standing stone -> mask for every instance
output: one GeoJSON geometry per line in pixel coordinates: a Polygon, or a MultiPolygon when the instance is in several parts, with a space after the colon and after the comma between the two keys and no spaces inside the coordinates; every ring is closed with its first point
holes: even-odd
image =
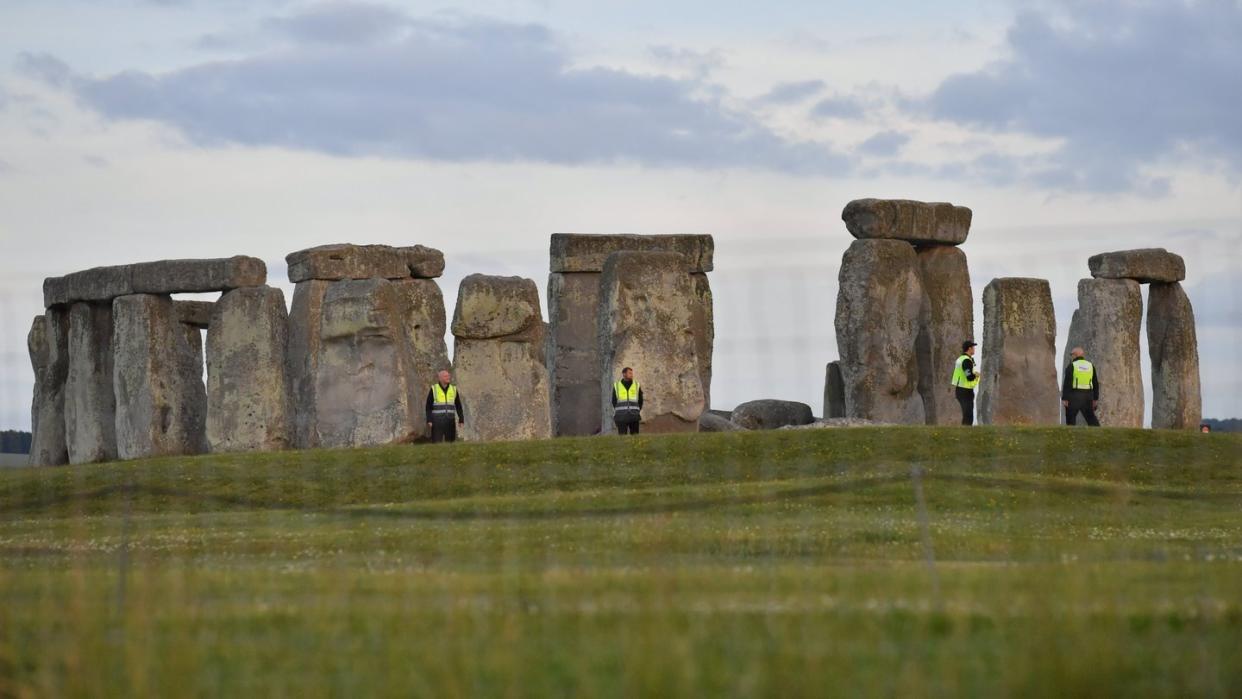
{"type": "Polygon", "coordinates": [[[1139,338],[1143,311],[1139,282],[1119,279],[1081,279],[1078,285],[1078,308],[1073,315],[1061,366],[1062,372],[1071,360],[1071,349],[1082,346],[1087,357],[1100,371],[1101,393],[1096,415],[1103,426],[1142,428],[1145,403],[1141,368],[1139,338]]]}
{"type": "Polygon", "coordinates": [[[834,361],[827,364],[824,397],[823,414],[825,418],[845,418],[845,389],[839,361],[834,361]]]}
{"type": "Polygon", "coordinates": [[[323,301],[332,281],[311,280],[296,283],[289,315],[288,334],[288,345],[286,357],[286,376],[289,383],[293,413],[292,436],[294,447],[304,449],[319,447],[319,442],[316,430],[316,378],[320,356],[323,301]]]}
{"type": "Polygon", "coordinates": [[[70,464],[80,464],[115,460],[118,455],[116,435],[116,397],[114,393],[114,378],[113,313],[111,304],[78,302],[69,307],[68,370],[65,386],[64,408],[66,443],[70,464]]]}
{"type": "Polygon", "coordinates": [[[262,286],[234,290],[224,294],[214,306],[207,341],[207,439],[211,452],[270,451],[287,449],[291,442],[291,422],[285,364],[288,341],[288,320],[283,293],[278,289],[262,286]]]}
{"type": "Polygon", "coordinates": [[[966,255],[959,247],[933,246],[920,249],[917,253],[925,295],[920,315],[920,326],[916,344],[916,353],[918,360],[919,392],[923,401],[926,423],[932,425],[956,425],[961,423],[961,412],[951,381],[954,365],[961,352],[962,342],[974,337],[972,292],[966,255]]]}
{"type": "Polygon", "coordinates": [[[984,290],[984,337],[982,350],[979,419],[982,424],[1003,425],[1057,425],[1060,419],[1060,386],[1055,360],[1056,322],[1049,283],[1042,279],[1018,278],[999,278],[991,281],[984,290]]]}
{"type": "Polygon", "coordinates": [[[1159,429],[1197,429],[1202,419],[1202,408],[1197,337],[1193,310],[1189,299],[1180,283],[1153,283],[1149,289],[1147,324],[1148,342],[1152,365],[1153,402],[1152,427],[1159,429]]]}
{"type": "Polygon", "coordinates": [[[697,432],[699,416],[706,408],[692,322],[696,292],[683,255],[669,252],[615,252],[607,258],[601,278],[598,317],[598,345],[601,362],[596,373],[600,399],[597,415],[602,415],[601,432],[615,433],[611,405],[611,388],[625,366],[631,366],[644,393],[643,430],[650,432],[697,432]]]}
{"type": "Polygon", "coordinates": [[[923,402],[917,391],[918,369],[915,347],[924,292],[920,278],[918,258],[911,244],[897,240],[867,239],[853,242],[844,255],[839,275],[840,289],[837,302],[835,323],[841,370],[845,391],[846,416],[902,424],[924,424],[923,402]]]}
{"type": "Polygon", "coordinates": [[[416,437],[415,406],[411,406],[412,356],[404,323],[404,303],[396,285],[390,281],[375,278],[337,282],[330,285],[322,301],[314,390],[314,442],[323,447],[354,447],[409,442],[416,437]]]}
{"type": "Polygon", "coordinates": [[[207,448],[205,429],[207,399],[202,377],[201,337],[196,330],[191,338],[186,326],[180,323],[173,301],[166,295],[136,294],[117,298],[113,303],[114,343],[113,373],[116,401],[115,421],[117,454],[124,459],[204,453],[207,448]]]}
{"type": "Polygon", "coordinates": [[[549,347],[549,370],[553,386],[553,424],[556,435],[588,435],[598,431],[603,417],[599,412],[601,402],[599,369],[600,361],[597,331],[601,273],[607,256],[619,251],[673,252],[682,254],[686,271],[692,278],[695,290],[691,328],[695,338],[701,386],[706,400],[710,391],[714,322],[711,290],[706,274],[713,269],[714,243],[710,235],[596,235],[554,234],[551,239],[548,289],[549,347]]]}
{"type": "Polygon", "coordinates": [[[852,200],[843,208],[842,217],[850,234],[859,239],[894,239],[921,244],[937,244],[960,245],[967,239],[972,219],[972,212],[969,208],[946,203],[931,203],[909,200],[871,199],[852,200]]]}
{"type": "Polygon", "coordinates": [[[50,309],[43,315],[35,317],[27,339],[28,348],[35,379],[32,407],[32,439],[29,464],[34,465],[58,465],[68,463],[64,410],[65,385],[68,371],[68,315],[63,309],[50,309]]]}
{"type": "Polygon", "coordinates": [[[462,393],[466,421],[462,436],[469,441],[488,441],[539,439],[551,437],[550,382],[546,366],[544,329],[536,284],[530,279],[473,274],[461,281],[452,327],[455,340],[454,362],[456,382],[462,393]]]}
{"type": "MultiPolygon", "coordinates": [[[[443,296],[438,284],[432,279],[417,278],[393,282],[402,303],[403,323],[409,350],[413,378],[408,384],[410,395],[412,434],[415,438],[431,438],[426,426],[425,401],[426,395],[440,370],[451,369],[445,339],[447,326],[443,296]]],[[[440,268],[444,265],[441,257],[440,268]]]]}

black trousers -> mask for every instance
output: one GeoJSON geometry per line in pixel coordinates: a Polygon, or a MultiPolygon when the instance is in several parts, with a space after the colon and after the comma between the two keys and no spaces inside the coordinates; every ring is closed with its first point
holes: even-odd
{"type": "Polygon", "coordinates": [[[432,420],[432,431],[431,440],[433,443],[448,442],[455,442],[457,437],[457,424],[456,420],[452,418],[446,419],[437,418],[432,420]]]}
{"type": "Polygon", "coordinates": [[[955,386],[955,395],[962,411],[962,419],[961,424],[964,426],[970,426],[974,424],[974,408],[975,392],[971,389],[955,386]]]}
{"type": "Polygon", "coordinates": [[[635,435],[639,434],[640,426],[640,419],[628,419],[624,420],[613,420],[618,433],[622,435],[631,434],[635,435]]]}
{"type": "Polygon", "coordinates": [[[1099,422],[1092,404],[1094,393],[1089,390],[1071,390],[1068,399],[1069,404],[1065,411],[1065,420],[1067,425],[1075,425],[1078,413],[1082,413],[1087,425],[1096,427],[1101,426],[1099,422]]]}

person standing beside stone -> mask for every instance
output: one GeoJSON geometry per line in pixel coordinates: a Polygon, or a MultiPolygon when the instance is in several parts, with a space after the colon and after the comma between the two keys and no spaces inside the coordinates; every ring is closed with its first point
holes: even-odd
{"type": "Polygon", "coordinates": [[[633,370],[630,366],[622,369],[622,379],[614,383],[611,401],[614,412],[614,421],[618,434],[639,434],[641,418],[641,411],[644,400],[642,389],[633,377],[633,370]]]}
{"type": "Polygon", "coordinates": [[[464,424],[464,414],[460,395],[456,386],[451,381],[451,373],[442,369],[438,374],[438,383],[432,385],[426,400],[426,413],[433,443],[446,442],[456,442],[457,427],[464,424]]]}
{"type": "Polygon", "coordinates": [[[1062,390],[1062,403],[1065,410],[1065,423],[1072,426],[1076,424],[1077,415],[1081,412],[1089,426],[1101,426],[1094,411],[1098,405],[1100,390],[1098,373],[1093,364],[1085,358],[1084,350],[1080,347],[1075,347],[1071,352],[1072,362],[1065,367],[1062,390]]]}
{"type": "Polygon", "coordinates": [[[976,343],[970,340],[962,342],[962,353],[956,361],[951,381],[955,391],[955,395],[962,411],[962,426],[973,426],[974,418],[974,411],[975,389],[979,384],[980,378],[975,369],[974,358],[976,343]]]}

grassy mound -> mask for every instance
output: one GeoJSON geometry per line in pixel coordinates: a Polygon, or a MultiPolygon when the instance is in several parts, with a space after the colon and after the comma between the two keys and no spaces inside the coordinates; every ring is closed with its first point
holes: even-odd
{"type": "Polygon", "coordinates": [[[0,471],[0,695],[510,695],[514,696],[1068,694],[1242,695],[1242,436],[1121,430],[862,428],[836,430],[580,439],[162,459],[78,467],[0,471]]]}

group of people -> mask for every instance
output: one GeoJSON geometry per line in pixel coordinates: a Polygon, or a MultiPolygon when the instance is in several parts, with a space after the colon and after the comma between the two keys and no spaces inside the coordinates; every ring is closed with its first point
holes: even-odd
{"type": "MultiPolygon", "coordinates": [[[[1086,359],[1083,348],[1077,346],[1071,350],[1071,362],[1064,368],[1061,393],[1066,425],[1075,425],[1080,414],[1090,427],[1101,426],[1094,410],[1098,407],[1100,392],[1099,374],[1093,363],[1086,359]]],[[[975,392],[980,380],[974,358],[976,343],[968,339],[962,343],[962,353],[956,361],[951,381],[962,412],[962,425],[973,425],[975,392]]]]}
{"type": "MultiPolygon", "coordinates": [[[[452,375],[448,370],[438,372],[437,382],[432,385],[426,399],[425,410],[432,443],[456,442],[458,427],[464,425],[465,417],[460,393],[456,385],[452,383],[452,375]]],[[[621,379],[613,384],[611,402],[614,414],[614,423],[619,434],[639,435],[644,396],[631,367],[625,367],[622,371],[621,379]]]]}

